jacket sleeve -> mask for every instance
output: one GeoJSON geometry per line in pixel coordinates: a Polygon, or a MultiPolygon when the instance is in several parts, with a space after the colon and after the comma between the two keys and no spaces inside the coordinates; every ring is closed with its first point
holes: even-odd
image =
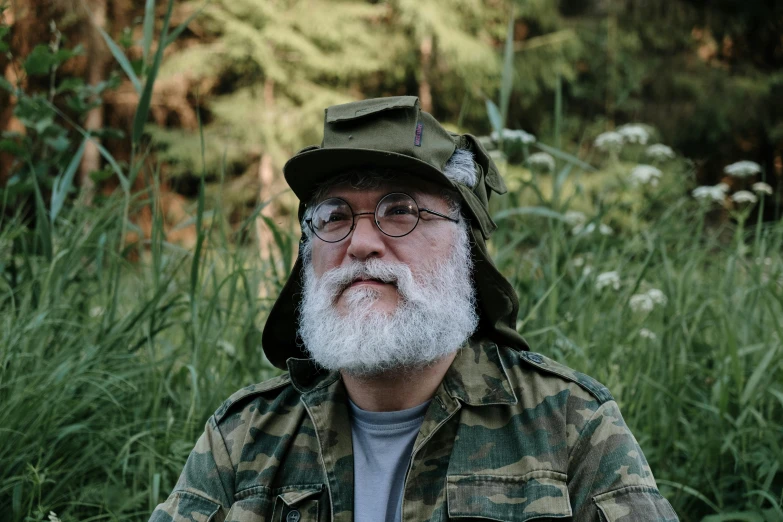
{"type": "Polygon", "coordinates": [[[185,522],[223,522],[233,497],[234,470],[224,441],[219,431],[214,415],[207,422],[205,429],[188,458],[184,468],[173,491],[166,501],[158,505],[152,515],[150,522],[185,522]]]}
{"type": "Polygon", "coordinates": [[[636,440],[624,421],[615,401],[611,400],[600,405],[584,425],[571,449],[569,457],[569,490],[574,520],[593,522],[675,522],[679,519],[670,504],[660,493],[649,466],[636,440]]]}

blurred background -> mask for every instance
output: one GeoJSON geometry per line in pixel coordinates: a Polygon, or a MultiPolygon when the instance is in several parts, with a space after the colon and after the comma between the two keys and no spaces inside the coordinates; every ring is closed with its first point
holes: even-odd
{"type": "Polygon", "coordinates": [[[783,521],[783,223],[783,3],[768,0],[558,0],[211,0],[0,0],[0,361],[0,510],[14,520],[143,520],[169,492],[206,419],[234,390],[277,373],[262,356],[259,332],[297,253],[296,201],[282,178],[282,165],[297,149],[320,142],[325,106],[378,96],[413,95],[449,129],[479,135],[507,179],[509,194],[492,203],[499,229],[491,242],[496,263],[516,287],[522,303],[518,327],[534,349],[599,379],[612,390],[651,464],[662,491],[685,521],[783,521]]]}

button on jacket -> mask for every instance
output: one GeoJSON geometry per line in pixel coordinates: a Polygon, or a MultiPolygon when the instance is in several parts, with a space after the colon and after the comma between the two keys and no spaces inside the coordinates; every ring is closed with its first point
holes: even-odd
{"type": "MultiPolygon", "coordinates": [[[[484,341],[471,341],[458,353],[431,402],[414,446],[405,482],[402,509],[402,522],[461,520],[527,521],[556,519],[582,521],[637,522],[679,520],[667,500],[659,493],[649,465],[608,390],[596,381],[536,353],[520,352],[484,341]]],[[[154,511],[151,521],[224,521],[351,522],[353,518],[353,460],[347,395],[339,373],[321,370],[309,359],[289,359],[289,372],[262,384],[250,386],[232,395],[208,421],[171,496],[154,511]]]]}

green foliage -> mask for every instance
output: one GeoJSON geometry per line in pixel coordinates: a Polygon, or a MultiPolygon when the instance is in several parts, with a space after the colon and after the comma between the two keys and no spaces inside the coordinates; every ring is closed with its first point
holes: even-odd
{"type": "Polygon", "coordinates": [[[73,49],[59,49],[53,50],[49,45],[37,45],[31,52],[24,61],[23,66],[26,73],[31,76],[37,76],[48,75],[53,70],[69,59],[82,53],[82,49],[78,46],[73,49]]]}
{"type": "MultiPolygon", "coordinates": [[[[74,173],[83,152],[82,138],[72,124],[83,119],[87,112],[101,103],[101,95],[108,89],[115,88],[118,83],[116,78],[91,86],[85,85],[81,79],[69,78],[57,81],[56,72],[59,67],[76,56],[82,54],[82,49],[78,46],[73,49],[61,48],[62,37],[53,26],[53,41],[51,45],[37,45],[21,63],[22,70],[29,76],[49,76],[49,86],[45,91],[25,90],[3,78],[0,87],[14,96],[16,100],[13,114],[21,122],[25,129],[24,133],[5,131],[0,134],[0,149],[14,157],[11,175],[4,187],[0,188],[0,207],[5,208],[10,204],[22,207],[38,192],[47,192],[55,188],[56,206],[61,207],[66,197],[75,192],[73,183],[74,173]],[[60,107],[69,114],[67,123],[60,117],[62,113],[60,107]]],[[[0,25],[0,43],[8,34],[7,27],[0,25]]],[[[109,134],[109,129],[95,131],[96,136],[109,134]]]]}
{"type": "Polygon", "coordinates": [[[271,259],[260,264],[254,251],[234,247],[235,236],[224,236],[216,225],[222,217],[199,206],[197,216],[205,248],[194,254],[166,241],[156,192],[137,194],[130,208],[151,207],[154,218],[153,242],[149,251],[140,243],[130,244],[118,253],[124,228],[125,201],[118,194],[93,207],[65,207],[54,224],[52,255],[38,255],[24,223],[17,219],[4,222],[0,230],[0,399],[4,406],[0,415],[0,440],[15,442],[0,444],[0,505],[7,520],[42,519],[52,509],[64,520],[81,520],[95,514],[123,520],[143,520],[171,488],[207,414],[240,385],[273,375],[260,350],[258,326],[272,302],[258,294],[260,288],[272,288],[271,259]],[[127,260],[129,255],[139,255],[144,261],[137,265],[127,260]]]}

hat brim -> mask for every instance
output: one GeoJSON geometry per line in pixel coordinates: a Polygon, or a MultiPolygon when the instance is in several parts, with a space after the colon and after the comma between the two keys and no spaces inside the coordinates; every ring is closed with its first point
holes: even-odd
{"type": "Polygon", "coordinates": [[[306,203],[311,199],[318,187],[335,175],[364,167],[381,168],[397,168],[406,173],[448,188],[456,188],[451,180],[433,165],[413,157],[403,154],[372,149],[346,148],[333,148],[323,149],[319,148],[299,153],[290,159],[283,168],[285,179],[301,202],[306,203]]]}

